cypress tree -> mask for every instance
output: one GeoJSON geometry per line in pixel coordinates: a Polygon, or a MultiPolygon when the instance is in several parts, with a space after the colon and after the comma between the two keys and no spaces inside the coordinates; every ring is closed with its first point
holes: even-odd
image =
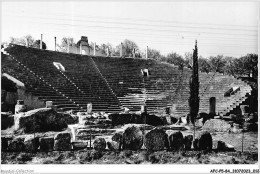
{"type": "MultiPolygon", "coordinates": [[[[197,39],[195,43],[195,48],[193,51],[193,63],[192,74],[190,80],[190,95],[189,99],[190,115],[190,119],[193,124],[195,127],[195,121],[196,118],[198,114],[199,110],[199,83],[198,66],[198,56],[197,39]]],[[[194,126],[194,130],[195,130],[195,128],[194,126]]]]}

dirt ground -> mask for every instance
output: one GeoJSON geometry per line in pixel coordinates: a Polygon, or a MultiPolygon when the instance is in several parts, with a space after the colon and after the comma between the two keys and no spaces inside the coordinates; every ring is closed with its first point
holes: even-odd
{"type": "Polygon", "coordinates": [[[135,151],[125,150],[118,152],[108,151],[100,152],[93,150],[86,150],[84,151],[77,151],[55,152],[50,152],[46,153],[42,152],[35,153],[19,153],[9,152],[1,153],[2,160],[1,161],[2,164],[253,164],[257,163],[258,159],[258,153],[252,152],[217,152],[190,151],[182,152],[172,152],[166,151],[148,152],[145,150],[135,151]]]}

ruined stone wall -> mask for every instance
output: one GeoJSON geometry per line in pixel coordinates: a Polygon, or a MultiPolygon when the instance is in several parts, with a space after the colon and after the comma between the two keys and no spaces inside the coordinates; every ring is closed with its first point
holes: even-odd
{"type": "Polygon", "coordinates": [[[38,99],[40,98],[37,97],[32,95],[32,93],[28,92],[27,93],[25,88],[18,88],[17,90],[18,100],[24,100],[24,104],[27,106],[27,110],[35,109],[37,108],[41,108],[45,107],[45,105],[44,101],[38,99]]]}

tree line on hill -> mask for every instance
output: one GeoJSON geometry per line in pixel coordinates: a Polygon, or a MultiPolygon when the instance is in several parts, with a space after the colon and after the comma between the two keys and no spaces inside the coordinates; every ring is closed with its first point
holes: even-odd
{"type": "MultiPolygon", "coordinates": [[[[199,56],[198,61],[199,71],[208,73],[211,72],[217,72],[225,74],[232,75],[236,77],[242,77],[240,76],[248,77],[252,77],[257,79],[258,75],[258,54],[248,54],[238,58],[229,56],[225,56],[221,55],[206,57],[199,56]]],[[[165,62],[176,65],[181,69],[184,67],[192,67],[192,52],[186,52],[184,56],[180,55],[176,52],[172,52],[166,55],[162,55],[158,49],[148,48],[148,57],[154,59],[158,61],[165,62]]],[[[138,58],[145,57],[145,50],[141,50],[135,42],[128,39],[125,39],[122,43],[124,50],[124,57],[133,57],[138,58]]],[[[114,47],[109,43],[102,43],[96,46],[96,50],[100,52],[105,55],[107,54],[107,48],[108,48],[110,56],[119,56],[121,48],[121,43],[114,47]]],[[[15,44],[26,45],[26,39],[29,47],[40,48],[40,40],[35,40],[31,35],[27,35],[21,38],[17,38],[11,37],[10,42],[15,44]]],[[[57,51],[63,52],[67,52],[68,42],[71,46],[76,43],[72,37],[63,37],[60,43],[57,44],[57,51]]],[[[89,45],[93,50],[94,44],[92,41],[89,45]]],[[[46,44],[43,41],[43,49],[47,48],[46,44]]]]}
{"type": "MultiPolygon", "coordinates": [[[[35,40],[31,35],[27,35],[25,36],[20,38],[10,37],[10,43],[21,45],[25,45],[23,46],[28,45],[30,47],[36,48],[40,48],[40,40],[35,40]]],[[[47,49],[46,43],[42,42],[42,49],[47,49]]]]}

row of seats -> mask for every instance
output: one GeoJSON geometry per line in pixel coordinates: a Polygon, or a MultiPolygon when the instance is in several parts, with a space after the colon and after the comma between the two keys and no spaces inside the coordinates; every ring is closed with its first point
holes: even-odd
{"type": "MultiPolygon", "coordinates": [[[[176,115],[179,116],[186,115],[189,111],[189,105],[188,101],[190,88],[189,85],[191,71],[185,67],[183,71],[178,69],[178,67],[171,65],[157,62],[153,60],[126,58],[112,58],[94,57],[93,59],[97,64],[100,70],[107,80],[112,88],[115,92],[123,106],[128,107],[133,110],[139,110],[141,105],[145,99],[148,112],[160,114],[165,111],[166,107],[176,103],[176,115]],[[149,69],[151,74],[148,79],[142,77],[140,70],[145,68],[149,69]],[[133,95],[138,94],[140,95],[133,95]]],[[[216,112],[222,114],[226,114],[232,110],[232,105],[241,103],[241,101],[245,98],[246,94],[250,94],[250,87],[242,81],[230,76],[224,76],[223,74],[211,72],[212,73],[205,73],[199,72],[200,90],[200,112],[209,112],[209,99],[214,96],[217,100],[216,105],[216,112]],[[239,85],[244,92],[240,92],[232,96],[228,97],[224,97],[224,94],[227,89],[235,85],[239,85]]]]}
{"type": "MultiPolygon", "coordinates": [[[[110,112],[113,111],[119,111],[120,109],[119,103],[117,99],[111,92],[105,84],[104,81],[100,75],[97,70],[93,70],[93,66],[90,61],[86,62],[86,58],[82,58],[81,56],[77,55],[71,55],[56,53],[55,52],[43,51],[38,49],[28,48],[21,46],[14,45],[6,50],[20,62],[20,66],[25,66],[33,72],[37,74],[37,76],[43,79],[46,83],[50,84],[54,91],[60,94],[65,98],[70,100],[65,102],[60,100],[55,100],[61,98],[54,96],[49,95],[39,96],[40,99],[50,100],[54,100],[54,102],[61,110],[76,109],[87,109],[87,104],[91,102],[93,106],[93,110],[100,111],[100,107],[104,111],[110,112]],[[65,74],[56,68],[53,64],[53,62],[60,62],[66,69],[65,74]]],[[[35,94],[39,95],[39,90],[35,88],[37,92],[35,94]]]]}
{"type": "MultiPolygon", "coordinates": [[[[155,114],[165,114],[165,107],[169,107],[173,104],[176,104],[176,116],[186,115],[189,111],[189,105],[188,101],[190,88],[189,83],[192,70],[185,68],[181,70],[176,66],[165,63],[161,63],[151,59],[117,58],[119,57],[92,57],[84,55],[71,54],[28,48],[22,46],[12,45],[6,50],[12,55],[20,66],[2,69],[7,72],[13,71],[12,75],[16,74],[16,77],[22,81],[29,79],[27,85],[36,95],[45,100],[52,99],[59,108],[64,110],[71,109],[86,109],[87,103],[92,102],[94,111],[118,112],[122,107],[127,107],[133,111],[137,111],[141,109],[141,105],[145,103],[148,108],[148,112],[155,114]],[[53,64],[53,62],[59,62],[65,67],[65,71],[58,70],[53,64]],[[140,69],[149,69],[150,75],[144,78],[140,69]],[[26,69],[27,74],[19,74],[19,72],[24,73],[24,70],[19,70],[20,67],[26,69]]],[[[230,76],[226,76],[218,73],[199,73],[200,87],[200,112],[209,112],[209,97],[215,97],[217,102],[216,107],[218,113],[225,114],[231,111],[234,106],[242,102],[251,91],[251,87],[242,81],[230,76]],[[241,90],[230,97],[225,97],[224,94],[231,86],[239,86],[241,90]]]]}

